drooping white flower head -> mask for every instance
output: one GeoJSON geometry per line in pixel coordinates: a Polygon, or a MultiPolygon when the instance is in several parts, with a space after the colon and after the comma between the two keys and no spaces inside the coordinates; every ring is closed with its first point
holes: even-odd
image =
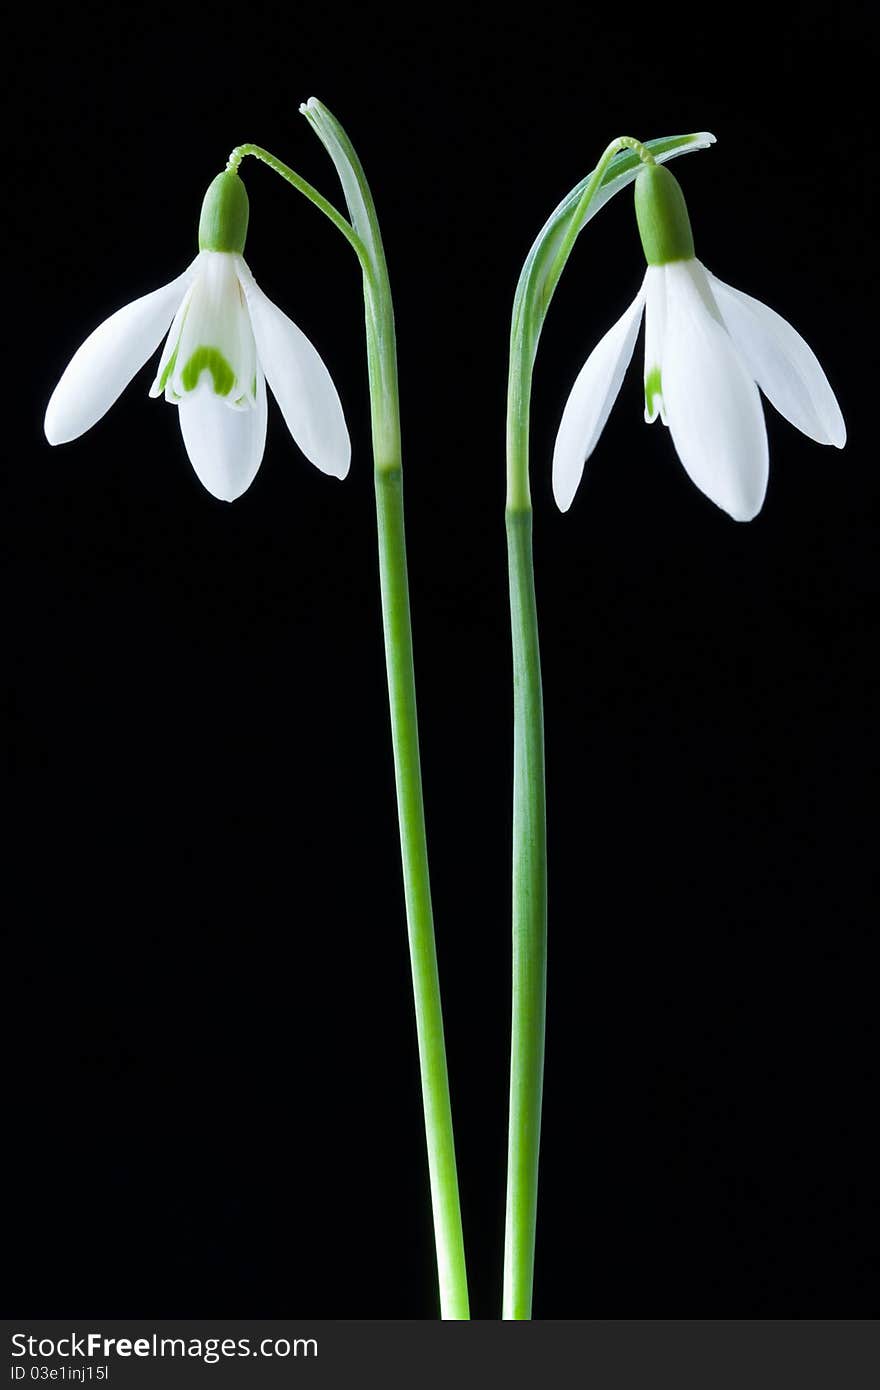
{"type": "Polygon", "coordinates": [[[287,316],[261,292],[242,256],[248,221],[247,193],[237,174],[228,171],[215,178],[204,199],[199,231],[199,253],[181,277],[122,308],[101,324],[78,349],[57,385],[47,407],[44,429],[51,445],[71,441],[97,423],[168,334],[150,393],[177,406],[185,446],[194,470],[207,490],[220,500],[233,501],[249,487],[263,458],[267,421],[267,380],[292,436],[308,459],[323,472],[343,479],[349,470],[351,447],[340,401],[328,370],[313,345],[287,316]]]}
{"type": "Polygon", "coordinates": [[[716,279],[695,256],[690,224],[681,189],[668,168],[646,164],[636,179],[636,210],[648,268],[635,300],[596,346],[575,381],[561,419],[553,459],[553,491],[558,505],[564,512],[571,505],[586,462],[598,442],[632,356],[644,309],[645,317],[645,421],[667,424],[679,459],[696,486],[737,521],[750,520],[762,509],[768,479],[768,444],[759,390],[797,428],[817,442],[843,448],[847,435],[840,407],[818,361],[802,337],[771,308],[716,279]]]}

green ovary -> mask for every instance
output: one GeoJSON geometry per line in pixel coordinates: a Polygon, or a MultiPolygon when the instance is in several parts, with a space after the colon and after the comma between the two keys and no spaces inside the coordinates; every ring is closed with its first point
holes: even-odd
{"type": "Polygon", "coordinates": [[[646,261],[650,265],[664,265],[671,262],[694,259],[694,242],[687,208],[682,191],[675,177],[662,165],[642,165],[636,179],[635,190],[635,210],[646,261]]]}
{"type": "Polygon", "coordinates": [[[194,390],[198,384],[203,371],[208,370],[212,376],[213,390],[216,395],[224,397],[228,395],[235,384],[236,378],[235,373],[229,363],[217,348],[201,346],[195,350],[182,369],[181,378],[183,387],[186,392],[194,390]]]}
{"type": "Polygon", "coordinates": [[[659,367],[653,367],[649,371],[645,380],[645,398],[647,408],[650,414],[654,408],[654,400],[658,398],[662,398],[662,391],[661,372],[659,367]]]}

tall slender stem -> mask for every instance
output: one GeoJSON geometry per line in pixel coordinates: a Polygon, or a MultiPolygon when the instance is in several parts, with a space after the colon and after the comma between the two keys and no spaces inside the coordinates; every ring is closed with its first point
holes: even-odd
{"type": "Polygon", "coordinates": [[[507,405],[507,494],[506,505],[514,696],[512,1019],[507,1192],[502,1316],[506,1319],[529,1319],[532,1306],[545,1038],[547,939],[546,807],[542,686],[532,544],[532,513],[529,476],[529,426],[532,374],[540,335],[549,304],[578,235],[600,206],[633,180],[641,162],[649,164],[713,143],[714,137],[705,133],[643,142],[624,135],[609,143],[593,171],[568,194],[553,212],[529,252],[517,286],[512,314],[507,405]]]}
{"type": "Polygon", "coordinates": [[[532,545],[532,513],[530,504],[506,510],[514,681],[513,892],[513,965],[510,1103],[503,1307],[504,1319],[527,1319],[531,1316],[544,1058],[547,938],[546,846],[543,705],[532,545]]]}
{"type": "Polygon", "coordinates": [[[301,108],[332,157],[340,177],[356,236],[361,244],[371,411],[382,611],[404,883],[442,1319],[469,1319],[468,1293],[431,896],[420,760],[404,522],[400,424],[394,315],[388,272],[375,207],[363,169],[347,136],[326,108],[314,99],[301,108]]]}
{"type": "Polygon", "coordinates": [[[395,332],[390,290],[383,254],[375,284],[365,280],[365,294],[381,595],[402,861],[438,1269],[441,1315],[444,1319],[468,1319],[469,1307],[459,1195],[431,895],[421,773],[405,534],[395,332]]]}
{"type": "Polygon", "coordinates": [[[375,473],[382,603],[385,633],[385,645],[411,963],[440,1292],[441,1316],[445,1319],[468,1319],[469,1308],[441,1003],[433,924],[420,767],[404,530],[402,469],[387,467],[375,473]]]}
{"type": "Polygon", "coordinates": [[[390,285],[377,214],[364,171],[347,135],[326,107],[313,98],[300,108],[335,163],[351,217],[351,222],[301,176],[269,152],[253,144],[238,145],[229,158],[228,169],[234,173],[247,155],[260,159],[305,196],[327,216],[354,249],[362,268],[374,464],[381,599],[403,875],[438,1271],[441,1318],[463,1320],[470,1316],[431,895],[421,773],[404,522],[400,420],[394,316],[390,285]]]}

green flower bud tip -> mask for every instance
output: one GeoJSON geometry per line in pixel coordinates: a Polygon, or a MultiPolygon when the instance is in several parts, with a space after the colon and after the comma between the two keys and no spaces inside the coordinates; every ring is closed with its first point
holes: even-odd
{"type": "Polygon", "coordinates": [[[695,254],[690,221],[684,197],[678,181],[664,166],[656,165],[642,165],[635,182],[635,206],[638,225],[646,261],[649,265],[660,266],[673,262],[693,259],[695,254]]]}
{"type": "Polygon", "coordinates": [[[200,250],[227,252],[239,254],[243,252],[247,234],[249,215],[249,199],[244,185],[237,173],[226,171],[214,178],[208,188],[203,201],[199,225],[198,241],[200,250]]]}

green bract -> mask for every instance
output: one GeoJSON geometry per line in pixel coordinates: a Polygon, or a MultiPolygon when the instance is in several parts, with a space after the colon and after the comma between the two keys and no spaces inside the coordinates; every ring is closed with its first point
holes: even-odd
{"type": "Polygon", "coordinates": [[[198,237],[200,250],[239,253],[244,251],[249,219],[249,200],[244,184],[235,172],[225,171],[217,176],[209,186],[204,198],[201,211],[198,237]]]}
{"type": "Polygon", "coordinates": [[[695,253],[690,221],[683,193],[675,176],[661,165],[645,165],[640,169],[635,182],[635,210],[644,252],[648,264],[658,266],[677,261],[693,259],[695,253]]]}

